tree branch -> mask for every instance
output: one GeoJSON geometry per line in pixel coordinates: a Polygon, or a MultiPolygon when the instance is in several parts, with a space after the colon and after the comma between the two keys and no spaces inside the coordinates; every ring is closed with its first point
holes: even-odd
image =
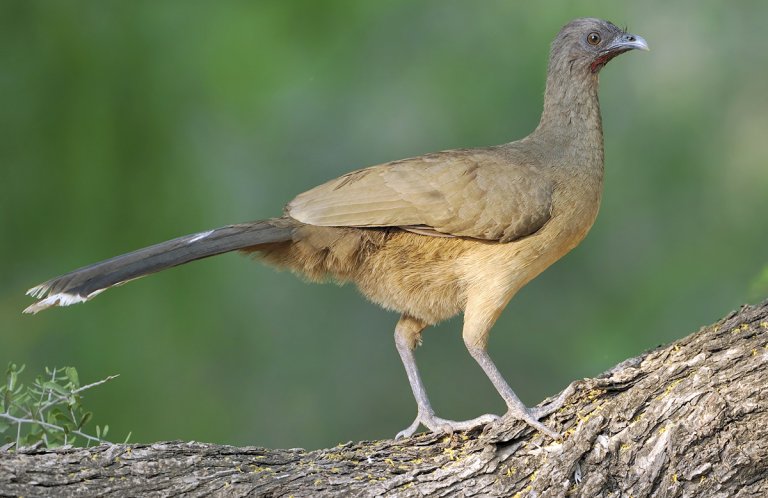
{"type": "Polygon", "coordinates": [[[86,449],[23,449],[16,452],[0,452],[0,496],[143,496],[147,495],[302,496],[578,496],[633,497],[654,496],[768,496],[768,329],[768,301],[757,307],[746,307],[684,339],[623,362],[599,377],[576,382],[576,392],[564,407],[546,419],[547,424],[565,434],[563,442],[553,442],[515,420],[456,435],[419,435],[411,439],[351,443],[317,451],[271,449],[174,442],[145,445],[102,445],[86,449]]]}

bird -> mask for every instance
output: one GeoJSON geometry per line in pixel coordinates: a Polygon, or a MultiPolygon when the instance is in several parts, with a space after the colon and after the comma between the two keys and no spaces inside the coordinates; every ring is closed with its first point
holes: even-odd
{"type": "Polygon", "coordinates": [[[603,188],[604,158],[602,122],[598,98],[599,72],[612,58],[634,49],[648,50],[647,41],[606,20],[580,17],[565,24],[551,43],[541,118],[535,129],[523,139],[495,146],[447,150],[354,170],[300,194],[286,205],[281,216],[221,227],[177,238],[80,268],[31,288],[27,294],[39,299],[23,311],[33,314],[47,308],[85,302],[108,289],[149,274],[211,256],[238,250],[280,269],[288,269],[310,281],[353,283],[368,300],[400,314],[394,337],[417,407],[416,419],[395,437],[411,437],[421,425],[436,433],[467,430],[500,420],[517,419],[555,440],[561,436],[540,420],[562,407],[571,391],[566,389],[556,399],[535,408],[526,408],[502,375],[487,351],[488,333],[507,304],[521,288],[580,243],[596,220],[603,188]],[[478,363],[508,407],[502,418],[488,413],[463,422],[437,417],[429,399],[413,354],[426,328],[463,312],[462,338],[470,355],[478,363]]]}

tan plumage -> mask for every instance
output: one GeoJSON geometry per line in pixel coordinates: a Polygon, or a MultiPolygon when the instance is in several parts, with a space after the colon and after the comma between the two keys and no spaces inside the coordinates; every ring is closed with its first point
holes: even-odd
{"type": "Polygon", "coordinates": [[[287,205],[285,214],[304,223],[321,226],[396,227],[420,229],[422,233],[436,232],[440,234],[503,242],[507,242],[535,232],[549,219],[554,186],[546,171],[542,171],[541,161],[522,148],[494,147],[485,149],[453,150],[430,154],[371,167],[353,172],[302,193],[287,205]]]}
{"type": "Polygon", "coordinates": [[[83,302],[113,286],[175,265],[234,250],[252,253],[277,267],[287,268],[311,280],[353,282],[368,299],[401,314],[394,337],[418,406],[417,419],[399,435],[412,435],[421,423],[432,430],[461,430],[495,419],[488,414],[463,423],[442,419],[433,413],[412,354],[427,326],[464,312],[463,340],[507,404],[509,416],[518,418],[554,438],[558,435],[537,420],[561,406],[568,391],[547,406],[526,409],[503,378],[485,350],[487,335],[513,294],[583,240],[599,210],[603,173],[603,139],[598,97],[598,71],[614,56],[634,48],[647,49],[645,41],[599,19],[577,19],[564,27],[553,42],[549,62],[543,114],[536,130],[524,139],[495,147],[443,151],[354,171],[300,194],[286,206],[284,217],[231,226],[175,239],[71,272],[34,287],[29,293],[41,299],[25,311],[34,313],[51,306],[83,302]]]}

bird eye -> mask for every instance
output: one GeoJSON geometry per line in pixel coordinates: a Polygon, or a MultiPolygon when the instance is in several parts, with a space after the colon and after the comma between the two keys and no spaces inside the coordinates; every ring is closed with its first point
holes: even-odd
{"type": "Polygon", "coordinates": [[[595,46],[599,44],[601,40],[600,34],[596,32],[592,32],[587,36],[587,40],[589,44],[595,46]]]}

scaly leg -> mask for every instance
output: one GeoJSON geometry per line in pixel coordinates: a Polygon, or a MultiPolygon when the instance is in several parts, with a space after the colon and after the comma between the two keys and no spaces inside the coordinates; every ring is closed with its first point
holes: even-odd
{"type": "Polygon", "coordinates": [[[468,307],[465,316],[463,335],[466,347],[471,355],[482,368],[508,406],[508,410],[504,417],[509,417],[521,420],[546,435],[557,440],[561,438],[560,434],[550,429],[540,422],[539,419],[557,410],[564,404],[566,399],[574,390],[573,385],[563,391],[555,400],[541,407],[529,408],[524,405],[505,380],[486,350],[487,334],[501,309],[498,310],[490,316],[475,312],[476,310],[468,307]]]}
{"type": "Polygon", "coordinates": [[[406,371],[409,382],[418,407],[417,417],[411,425],[397,434],[395,438],[409,437],[413,435],[421,423],[433,432],[449,432],[466,430],[497,420],[497,416],[488,414],[466,421],[454,421],[440,418],[435,415],[428,398],[417,367],[413,351],[420,342],[420,334],[426,326],[423,322],[403,314],[396,327],[395,332],[395,343],[406,371]]]}
{"type": "Polygon", "coordinates": [[[544,406],[532,408],[526,407],[507,383],[484,348],[466,345],[468,350],[484,371],[508,406],[508,411],[505,416],[522,420],[534,428],[556,440],[561,438],[560,434],[553,431],[537,420],[559,409],[564,403],[567,397],[573,392],[572,388],[564,390],[556,399],[544,406]]]}

